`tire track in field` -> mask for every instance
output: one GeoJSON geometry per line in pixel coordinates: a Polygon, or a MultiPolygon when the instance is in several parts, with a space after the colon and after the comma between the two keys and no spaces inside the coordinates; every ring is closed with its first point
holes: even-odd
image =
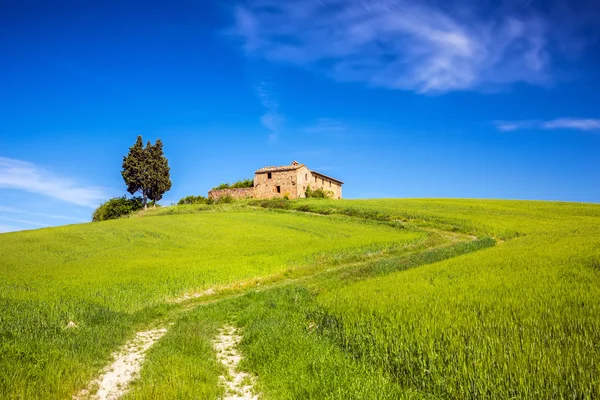
{"type": "Polygon", "coordinates": [[[86,389],[81,390],[72,400],[94,399],[95,400],[114,400],[119,398],[125,394],[128,390],[129,383],[137,377],[144,361],[146,353],[152,346],[157,341],[165,335],[167,331],[166,327],[157,329],[138,332],[134,338],[128,342],[112,355],[114,359],[113,363],[105,368],[100,376],[89,383],[86,389]]]}
{"type": "MultiPolygon", "coordinates": [[[[133,340],[128,342],[113,354],[114,361],[111,365],[104,368],[100,376],[89,383],[86,389],[81,390],[77,395],[73,396],[73,400],[115,400],[127,393],[129,384],[138,377],[141,368],[147,351],[160,339],[167,333],[167,327],[151,330],[138,332],[133,340]]],[[[248,285],[237,283],[220,288],[210,288],[201,292],[189,293],[166,302],[184,305],[178,310],[173,312],[167,320],[171,320],[179,314],[200,306],[242,296],[251,290],[262,291],[278,287],[309,280],[318,276],[322,276],[355,267],[371,261],[397,258],[397,255],[384,255],[371,259],[366,259],[345,264],[312,273],[291,278],[280,276],[267,277],[266,281],[254,279],[248,285]]],[[[246,372],[236,370],[241,357],[236,348],[241,338],[236,332],[236,327],[226,326],[221,329],[214,344],[219,360],[227,367],[229,380],[222,375],[221,380],[227,390],[225,400],[258,400],[258,395],[251,394],[255,379],[246,372]]],[[[477,240],[476,236],[467,235],[431,229],[419,229],[445,237],[450,242],[430,248],[428,250],[451,247],[459,243],[477,240]]],[[[408,252],[403,257],[410,257],[414,252],[408,252]]]]}
{"type": "Polygon", "coordinates": [[[253,394],[253,390],[255,379],[251,375],[246,372],[239,370],[238,365],[242,358],[237,349],[237,347],[241,340],[241,336],[236,333],[236,328],[232,326],[225,326],[219,330],[219,334],[214,342],[214,346],[218,359],[227,369],[227,376],[223,375],[219,377],[221,383],[225,388],[226,393],[222,400],[258,400],[258,395],[253,394]]]}

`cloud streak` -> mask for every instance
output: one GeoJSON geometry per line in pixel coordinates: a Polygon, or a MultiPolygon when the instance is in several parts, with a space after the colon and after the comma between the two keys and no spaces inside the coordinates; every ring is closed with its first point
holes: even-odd
{"type": "Polygon", "coordinates": [[[328,118],[319,118],[314,125],[309,126],[304,129],[305,132],[310,133],[332,134],[336,133],[340,133],[346,130],[345,126],[339,121],[334,119],[328,118]]]}
{"type": "Polygon", "coordinates": [[[265,114],[262,115],[260,119],[261,125],[271,132],[268,135],[269,141],[277,141],[279,133],[284,120],[283,116],[278,112],[279,104],[274,99],[267,87],[266,82],[262,82],[256,86],[256,92],[263,106],[266,110],[265,114]]]}
{"type": "Polygon", "coordinates": [[[0,217],[0,220],[17,223],[30,225],[40,227],[50,227],[50,225],[36,222],[27,220],[17,219],[10,218],[0,217]]]}
{"type": "Polygon", "coordinates": [[[255,0],[246,5],[236,7],[234,12],[235,22],[234,30],[243,43],[246,54],[278,63],[293,64],[323,73],[339,81],[357,81],[373,86],[414,91],[421,93],[441,93],[459,90],[473,90],[500,87],[517,82],[541,85],[552,82],[551,60],[560,49],[567,51],[570,41],[561,37],[560,45],[552,46],[559,38],[547,16],[519,7],[513,10],[495,9],[484,13],[473,5],[459,4],[454,9],[435,7],[424,2],[412,2],[385,0],[346,1],[342,0],[255,0]]]}
{"type": "Polygon", "coordinates": [[[0,233],[12,232],[22,230],[22,228],[16,227],[11,225],[1,224],[0,222],[0,233]]]}
{"type": "Polygon", "coordinates": [[[585,119],[577,118],[557,118],[559,119],[547,120],[533,120],[511,121],[494,121],[495,126],[499,131],[506,132],[510,132],[520,130],[555,130],[560,129],[586,131],[600,131],[600,119],[593,119],[589,118],[585,119]]]}
{"type": "Polygon", "coordinates": [[[77,218],[61,215],[50,214],[35,212],[28,211],[0,205],[0,212],[10,213],[23,214],[42,217],[46,218],[64,220],[69,220],[77,222],[88,222],[88,221],[77,218]]]}
{"type": "Polygon", "coordinates": [[[22,190],[31,193],[39,194],[74,204],[86,207],[96,207],[101,201],[106,199],[107,195],[104,190],[98,187],[86,186],[78,184],[71,179],[54,175],[49,171],[37,165],[28,162],[4,157],[0,157],[0,188],[22,190]]]}

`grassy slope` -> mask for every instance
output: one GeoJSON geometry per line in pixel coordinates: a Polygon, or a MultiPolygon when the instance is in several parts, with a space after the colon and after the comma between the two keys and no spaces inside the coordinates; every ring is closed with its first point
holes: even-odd
{"type": "MultiPolygon", "coordinates": [[[[291,203],[290,207],[325,213],[338,212],[384,220],[395,219],[411,220],[425,226],[442,225],[459,231],[491,235],[509,240],[498,246],[452,259],[330,290],[319,290],[311,305],[318,312],[306,313],[304,322],[316,324],[319,338],[333,344],[352,359],[358,359],[402,387],[404,397],[467,398],[594,398],[600,395],[600,272],[600,206],[587,204],[495,201],[443,200],[376,200],[367,201],[318,202],[314,201],[291,203]]],[[[279,360],[270,366],[262,362],[261,347],[269,343],[252,331],[254,322],[247,325],[252,334],[246,343],[250,366],[255,372],[286,376],[285,360],[279,360]]],[[[264,389],[278,398],[283,385],[288,393],[294,391],[294,384],[286,384],[284,379],[276,379],[264,389]]],[[[397,397],[396,388],[384,389],[380,387],[368,396],[375,398],[397,397]]],[[[313,398],[328,397],[329,393],[324,389],[313,398]]],[[[272,346],[286,347],[284,338],[272,346]]]]}
{"type": "MultiPolygon", "coordinates": [[[[258,385],[265,398],[532,398],[595,398],[600,396],[600,311],[597,300],[600,294],[600,206],[589,204],[471,200],[377,200],[337,201],[309,200],[293,202],[264,204],[325,214],[338,213],[382,221],[396,220],[426,229],[437,228],[500,239],[500,245],[488,249],[484,239],[476,253],[464,254],[469,249],[458,243],[453,248],[405,254],[398,251],[397,257],[350,266],[289,285],[203,306],[181,316],[167,335],[151,350],[140,380],[134,386],[129,398],[155,398],[160,395],[183,398],[213,398],[220,391],[215,385],[220,369],[215,365],[211,342],[219,326],[231,322],[243,328],[244,368],[258,375],[258,385]]],[[[204,211],[205,206],[159,210],[155,214],[174,214],[204,211]]],[[[106,316],[112,327],[121,318],[129,324],[137,314],[106,316]]],[[[311,256],[306,262],[332,262],[338,257],[330,256],[323,261],[311,256]]],[[[302,258],[303,248],[291,257],[293,264],[302,258]]],[[[328,225],[331,217],[310,216],[328,225]]],[[[343,253],[346,260],[357,260],[357,254],[343,253]]],[[[35,316],[38,306],[21,311],[35,316]]],[[[111,340],[119,344],[121,327],[111,340]]],[[[280,214],[282,218],[298,217],[284,213],[280,214]]]]}
{"type": "Polygon", "coordinates": [[[171,307],[164,302],[188,290],[201,290],[214,285],[285,272],[290,269],[310,266],[316,268],[358,258],[362,253],[385,249],[391,251],[426,237],[423,233],[398,230],[391,227],[341,218],[329,219],[314,215],[286,214],[258,210],[234,212],[220,212],[147,218],[137,218],[0,235],[0,377],[0,397],[43,398],[62,398],[83,385],[107,360],[111,351],[139,326],[164,315],[171,307]],[[80,326],[72,331],[64,328],[71,319],[80,326]]]}

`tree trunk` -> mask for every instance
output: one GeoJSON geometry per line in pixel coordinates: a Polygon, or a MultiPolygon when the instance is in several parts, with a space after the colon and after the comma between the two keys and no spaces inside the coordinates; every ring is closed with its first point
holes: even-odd
{"type": "Polygon", "coordinates": [[[147,208],[147,196],[145,192],[143,192],[143,204],[145,211],[147,208]]]}

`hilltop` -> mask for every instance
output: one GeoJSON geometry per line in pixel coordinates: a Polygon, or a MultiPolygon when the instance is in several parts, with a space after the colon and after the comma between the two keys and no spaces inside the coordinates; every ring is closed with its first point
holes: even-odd
{"type": "Polygon", "coordinates": [[[327,398],[343,392],[346,398],[501,398],[598,397],[599,393],[600,333],[600,204],[450,199],[308,200],[269,200],[218,205],[187,205],[145,211],[124,219],[0,235],[0,398],[66,398],[81,392],[111,360],[111,354],[141,330],[157,327],[167,333],[150,349],[139,375],[124,396],[128,398],[215,398],[231,390],[218,379],[226,370],[218,361],[213,342],[218,336],[239,332],[241,342],[232,342],[244,359],[239,366],[260,398],[327,398]]]}

